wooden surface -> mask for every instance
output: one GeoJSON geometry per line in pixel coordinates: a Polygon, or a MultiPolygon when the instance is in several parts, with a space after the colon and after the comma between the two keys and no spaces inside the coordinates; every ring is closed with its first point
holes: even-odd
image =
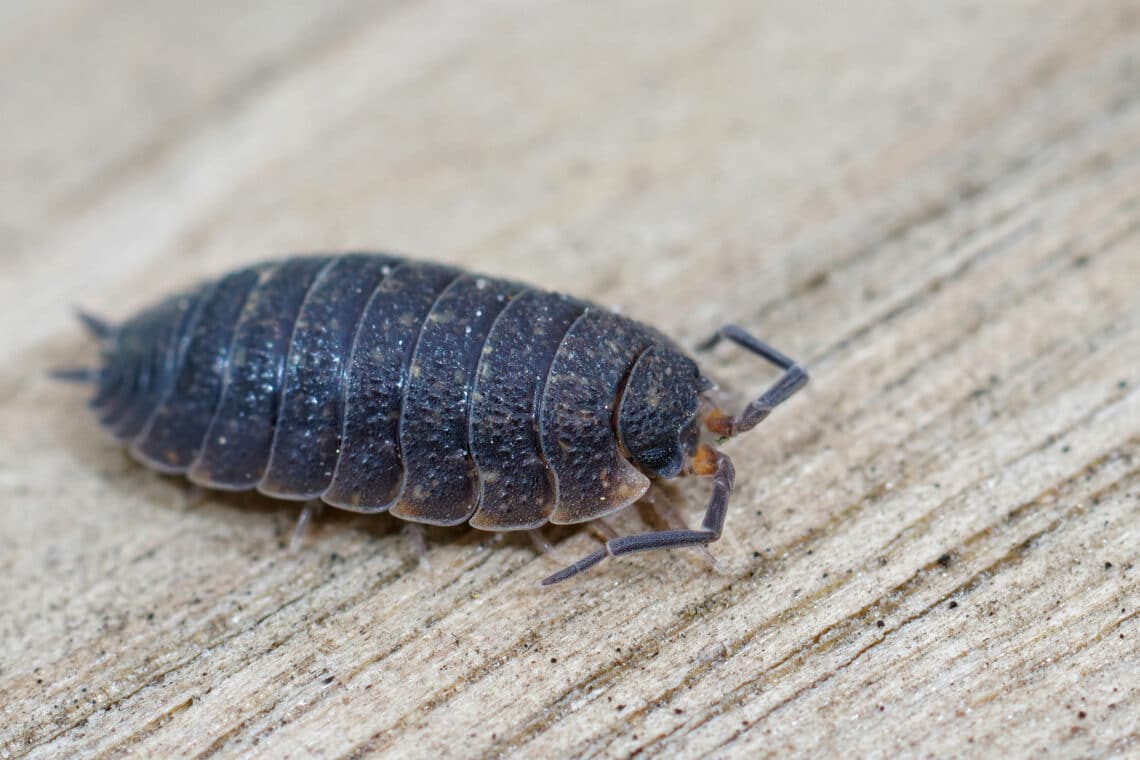
{"type": "MultiPolygon", "coordinates": [[[[198,2],[16,0],[0,10],[0,756],[643,756],[1135,756],[1140,750],[1140,523],[1140,4],[1119,2],[874,3],[640,2],[198,2]],[[739,321],[811,365],[813,384],[760,428],[728,445],[740,477],[714,570],[692,551],[627,557],[553,590],[534,587],[558,562],[521,541],[460,529],[429,533],[430,573],[421,570],[396,520],[325,514],[297,554],[282,550],[298,508],[251,496],[212,496],[190,505],[185,484],[141,469],[96,428],[80,388],[46,382],[48,367],[94,359],[94,348],[69,314],[74,303],[115,318],[198,278],[277,253],[349,247],[396,249],[526,279],[616,306],[693,344],[723,320],[739,321]]],[[[757,393],[772,375],[742,353],[717,349],[705,366],[736,394],[757,393]]],[[[584,531],[557,533],[557,554],[573,559],[596,545],[584,531]]],[[[687,520],[697,522],[707,490],[698,482],[678,490],[687,520]]],[[[642,526],[633,513],[616,522],[625,531],[642,526]]]]}

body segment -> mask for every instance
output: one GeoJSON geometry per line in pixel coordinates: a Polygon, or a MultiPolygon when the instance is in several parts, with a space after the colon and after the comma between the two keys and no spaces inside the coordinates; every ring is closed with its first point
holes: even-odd
{"type": "Polygon", "coordinates": [[[454,525],[467,521],[475,511],[478,492],[478,475],[468,442],[471,392],[485,342],[494,320],[521,287],[509,282],[467,275],[456,280],[435,302],[421,328],[403,398],[399,429],[399,445],[405,467],[405,484],[399,501],[392,509],[392,514],[403,519],[439,525],[454,525]]]}
{"type": "Polygon", "coordinates": [[[649,479],[621,454],[613,426],[613,418],[623,381],[636,359],[652,340],[648,330],[632,321],[605,310],[588,309],[571,326],[556,356],[547,379],[539,418],[543,454],[556,479],[557,504],[550,521],[561,524],[584,522],[620,509],[639,498],[649,486],[649,479]]]}
{"type": "Polygon", "coordinates": [[[423,322],[436,300],[462,273],[456,269],[437,265],[403,262],[392,271],[372,294],[358,326],[348,371],[340,452],[332,482],[321,498],[334,506],[364,512],[375,512],[387,510],[400,495],[404,480],[404,463],[399,447],[400,412],[414,351],[423,322]]]}
{"type": "Polygon", "coordinates": [[[479,507],[470,524],[485,530],[518,530],[535,528],[546,523],[555,506],[556,484],[541,450],[538,411],[551,364],[570,326],[588,308],[586,303],[571,298],[530,290],[514,298],[502,312],[484,346],[474,387],[470,428],[470,446],[480,477],[479,507]]]}
{"type": "Polygon", "coordinates": [[[248,298],[236,327],[229,361],[225,364],[222,396],[214,412],[199,455],[188,473],[191,480],[205,486],[230,490],[251,490],[261,481],[270,455],[281,398],[281,385],[294,324],[312,283],[330,263],[326,258],[292,258],[278,265],[248,298]]]}
{"type": "Polygon", "coordinates": [[[310,286],[293,326],[279,394],[280,402],[270,456],[266,471],[257,488],[267,495],[310,499],[319,497],[331,482],[339,451],[344,405],[346,372],[355,333],[368,299],[390,271],[395,260],[387,257],[350,254],[334,260],[324,268],[310,286]]]}
{"type": "Polygon", "coordinates": [[[165,472],[184,473],[198,454],[221,393],[234,328],[248,296],[260,280],[261,270],[250,268],[225,276],[198,298],[197,313],[188,325],[187,333],[179,339],[187,344],[162,399],[132,443],[132,453],[147,465],[165,472]]]}

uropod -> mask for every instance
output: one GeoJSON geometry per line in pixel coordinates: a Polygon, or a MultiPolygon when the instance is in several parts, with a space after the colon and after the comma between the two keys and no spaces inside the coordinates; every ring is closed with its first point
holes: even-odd
{"type": "Polygon", "coordinates": [[[255,489],[273,498],[324,503],[360,513],[389,512],[402,520],[433,525],[468,524],[484,531],[520,531],[595,520],[636,503],[654,480],[693,476],[711,478],[712,491],[700,529],[660,530],[609,539],[601,549],[544,579],[544,586],[567,579],[614,555],[711,543],[720,537],[734,480],[733,463],[714,443],[753,428],[806,383],[809,376],[795,361],[736,326],[724,326],[707,345],[726,338],[784,371],[768,390],[737,414],[726,413],[708,395],[714,386],[679,346],[657,330],[587,301],[434,263],[381,254],[293,257],[243,268],[162,301],[116,326],[81,314],[103,346],[99,368],[58,370],[57,377],[94,383],[92,406],[100,420],[144,465],[209,488],[236,491],[255,489]]]}

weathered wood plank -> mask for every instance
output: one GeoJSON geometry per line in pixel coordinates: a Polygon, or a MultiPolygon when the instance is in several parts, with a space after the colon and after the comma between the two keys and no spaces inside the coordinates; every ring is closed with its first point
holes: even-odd
{"type": "MultiPolygon", "coordinates": [[[[1129,755],[1140,741],[1137,554],[1140,532],[1140,3],[874,4],[692,3],[254,3],[221,13],[220,6],[118,2],[92,6],[8,3],[0,15],[0,243],[0,713],[0,752],[6,757],[110,754],[749,756],[760,754],[1129,755]],[[554,590],[534,588],[557,560],[535,556],[527,541],[445,529],[429,533],[432,572],[421,572],[394,519],[326,514],[299,554],[282,550],[297,508],[252,497],[214,496],[188,507],[184,483],[142,471],[97,430],[76,389],[46,383],[45,370],[92,352],[67,312],[73,302],[117,317],[190,280],[279,252],[349,247],[393,248],[531,280],[618,306],[692,343],[727,318],[743,323],[812,367],[812,386],[757,431],[730,444],[739,483],[714,571],[686,552],[625,558],[554,590]]],[[[727,388],[744,395],[766,381],[747,357],[720,348],[705,361],[727,388]]],[[[568,532],[557,552],[573,558],[593,547],[588,534],[568,532]]],[[[701,485],[679,488],[687,519],[699,519],[701,485]]]]}

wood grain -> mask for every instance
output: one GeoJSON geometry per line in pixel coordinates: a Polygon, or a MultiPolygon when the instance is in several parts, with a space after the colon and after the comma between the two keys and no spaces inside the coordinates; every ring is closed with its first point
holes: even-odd
{"type": "MultiPolygon", "coordinates": [[[[1140,582],[1140,5],[1134,2],[836,3],[547,2],[217,3],[21,1],[0,8],[0,656],[0,756],[634,757],[1135,755],[1140,745],[1140,582]],[[192,280],[275,254],[351,247],[398,250],[521,278],[614,305],[693,344],[724,320],[741,322],[812,368],[812,385],[756,431],[729,444],[739,483],[713,569],[689,551],[622,558],[554,590],[535,587],[559,560],[537,556],[526,541],[458,529],[429,532],[430,573],[420,570],[396,520],[326,514],[298,553],[283,550],[297,507],[251,496],[211,496],[191,505],[185,484],[141,469],[98,430],[80,389],[46,382],[49,367],[95,357],[69,312],[74,303],[117,318],[192,280]]],[[[753,360],[726,348],[704,358],[709,372],[742,399],[771,379],[753,360]]],[[[573,559],[595,546],[585,531],[556,534],[559,556],[573,559]]],[[[686,519],[697,521],[706,492],[699,482],[677,489],[686,519]]],[[[616,522],[626,532],[642,524],[632,512],[616,522]]]]}

